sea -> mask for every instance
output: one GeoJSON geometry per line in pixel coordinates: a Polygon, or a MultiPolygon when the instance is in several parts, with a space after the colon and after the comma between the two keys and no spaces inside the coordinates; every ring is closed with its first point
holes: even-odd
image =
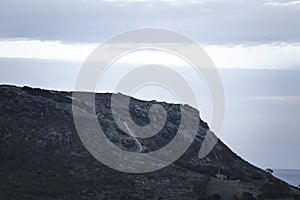
{"type": "Polygon", "coordinates": [[[273,174],[274,176],[279,178],[290,184],[294,186],[300,186],[300,170],[298,169],[273,169],[274,173],[273,174]]]}

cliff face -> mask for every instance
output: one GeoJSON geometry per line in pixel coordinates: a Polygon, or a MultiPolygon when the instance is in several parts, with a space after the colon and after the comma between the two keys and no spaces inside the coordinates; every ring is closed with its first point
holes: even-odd
{"type": "MultiPolygon", "coordinates": [[[[203,159],[198,159],[198,153],[209,126],[201,120],[200,121],[196,138],[188,150],[174,163],[158,171],[141,174],[131,174],[120,172],[105,166],[90,155],[83,145],[76,131],[72,115],[72,94],[68,92],[61,92],[2,85],[0,89],[0,107],[1,111],[0,120],[0,199],[215,199],[244,199],[254,197],[258,199],[296,197],[298,193],[296,189],[281,181],[241,159],[219,140],[213,150],[203,159]],[[225,181],[218,173],[219,171],[226,176],[225,181]]],[[[148,115],[150,106],[156,103],[161,104],[167,110],[167,120],[163,129],[154,137],[136,140],[122,131],[116,124],[113,119],[110,107],[111,94],[96,94],[96,111],[98,119],[106,135],[114,144],[127,151],[140,152],[145,152],[157,150],[170,142],[176,133],[180,122],[180,105],[150,101],[142,101],[131,98],[130,105],[130,113],[132,118],[137,124],[146,125],[149,121],[148,115]]],[[[86,109],[88,102],[82,102],[78,109],[86,109]]]]}

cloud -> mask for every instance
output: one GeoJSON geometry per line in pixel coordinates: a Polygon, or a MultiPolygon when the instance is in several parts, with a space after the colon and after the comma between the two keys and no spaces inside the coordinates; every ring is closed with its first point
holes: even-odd
{"type": "Polygon", "coordinates": [[[87,0],[83,1],[77,0],[71,1],[47,0],[43,1],[33,0],[24,1],[18,0],[8,0],[0,2],[0,38],[28,38],[40,40],[57,40],[65,42],[99,42],[117,33],[131,29],[145,27],[158,27],[176,30],[189,36],[201,43],[218,45],[223,44],[253,44],[278,42],[295,43],[300,43],[300,28],[299,23],[300,13],[299,6],[293,5],[297,2],[287,1],[288,6],[274,6],[274,4],[283,5],[283,3],[262,1],[257,0],[251,1],[244,1],[240,0],[232,1],[222,1],[218,0],[210,1],[205,0],[197,1],[182,1],[180,0],[172,1],[107,1],[87,0]]]}
{"type": "Polygon", "coordinates": [[[300,63],[299,59],[300,53],[300,44],[261,44],[259,45],[245,46],[241,45],[229,46],[223,46],[209,45],[204,47],[213,60],[215,62],[216,66],[228,68],[237,68],[276,69],[300,69],[300,63]]]}
{"type": "Polygon", "coordinates": [[[277,1],[279,0],[275,1],[271,0],[267,0],[265,4],[267,5],[276,6],[298,6],[300,5],[300,1],[299,0],[283,1],[277,1]]]}
{"type": "Polygon", "coordinates": [[[66,44],[59,41],[51,41],[29,40],[22,40],[4,40],[0,41],[0,58],[26,58],[49,59],[59,60],[76,61],[83,61],[92,51],[96,46],[96,44],[66,44]]]}
{"type": "MultiPolygon", "coordinates": [[[[254,45],[250,46],[234,45],[229,46],[223,45],[204,45],[203,47],[218,68],[239,68],[272,69],[299,69],[300,63],[300,44],[272,44],[274,45],[266,44],[262,45],[254,45]]],[[[26,58],[49,59],[55,59],[71,61],[78,61],[83,62],[88,56],[99,44],[93,43],[65,43],[58,41],[23,40],[2,40],[0,43],[0,58],[26,58]]],[[[118,60],[119,63],[140,64],[155,64],[183,66],[189,65],[185,61],[169,53],[158,51],[137,51],[123,57],[118,60]]],[[[115,44],[118,49],[126,47],[131,44],[115,44]]]]}

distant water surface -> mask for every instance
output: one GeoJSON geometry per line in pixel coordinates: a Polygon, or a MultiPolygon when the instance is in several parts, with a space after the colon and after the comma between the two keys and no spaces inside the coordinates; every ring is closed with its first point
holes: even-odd
{"type": "Polygon", "coordinates": [[[285,181],[290,184],[295,186],[299,186],[300,184],[300,170],[298,169],[274,169],[274,171],[273,175],[285,181]]]}

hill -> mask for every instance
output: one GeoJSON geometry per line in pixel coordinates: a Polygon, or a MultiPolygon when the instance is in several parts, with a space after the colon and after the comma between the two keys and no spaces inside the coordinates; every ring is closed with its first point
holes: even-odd
{"type": "MultiPolygon", "coordinates": [[[[0,107],[1,111],[0,120],[0,199],[114,199],[208,199],[299,199],[299,190],[278,179],[245,161],[228,148],[220,139],[213,150],[203,159],[198,159],[198,153],[209,126],[200,119],[197,135],[190,147],[176,162],[160,170],[148,173],[134,174],[121,172],[110,168],[96,160],[84,147],[79,137],[74,124],[72,113],[72,93],[2,85],[0,89],[0,107]]],[[[148,113],[150,108],[154,103],[162,105],[167,110],[167,120],[162,130],[154,138],[136,140],[122,131],[113,120],[110,105],[111,94],[96,94],[96,111],[98,120],[108,138],[116,145],[125,150],[135,152],[145,152],[157,150],[172,140],[180,123],[180,105],[151,101],[142,101],[131,97],[130,106],[130,115],[136,123],[141,125],[149,123],[148,113]]],[[[77,109],[85,109],[89,107],[89,102],[81,102],[77,109]]]]}

